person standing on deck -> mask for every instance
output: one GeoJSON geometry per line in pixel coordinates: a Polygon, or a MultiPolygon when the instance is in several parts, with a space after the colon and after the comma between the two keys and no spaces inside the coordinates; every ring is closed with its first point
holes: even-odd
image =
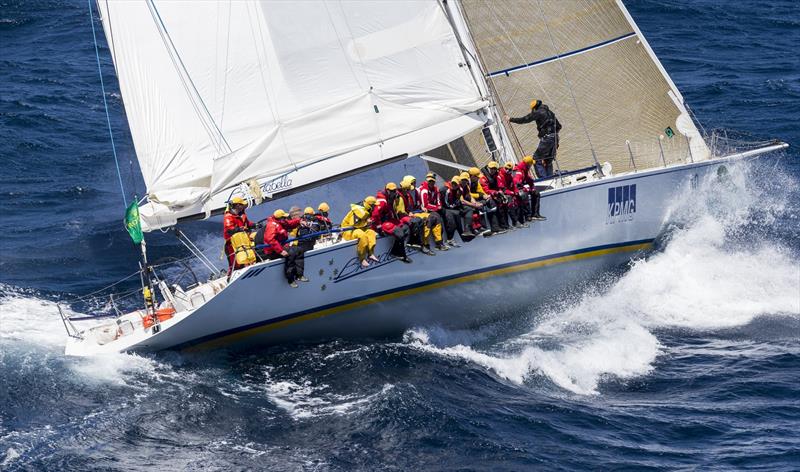
{"type": "Polygon", "coordinates": [[[236,263],[234,250],[231,241],[232,236],[235,232],[252,230],[255,226],[248,218],[245,213],[245,210],[248,205],[247,201],[241,197],[236,196],[229,201],[229,209],[225,212],[223,222],[223,236],[225,243],[224,250],[228,260],[229,266],[228,274],[241,267],[236,263]]]}
{"type": "Polygon", "coordinates": [[[553,175],[553,162],[559,143],[558,134],[562,127],[559,121],[553,112],[540,100],[533,100],[531,103],[531,111],[527,115],[517,118],[511,118],[507,115],[503,116],[505,120],[511,123],[518,124],[527,124],[535,121],[537,127],[539,142],[538,146],[533,156],[536,162],[535,169],[536,173],[539,178],[546,178],[553,175]]]}

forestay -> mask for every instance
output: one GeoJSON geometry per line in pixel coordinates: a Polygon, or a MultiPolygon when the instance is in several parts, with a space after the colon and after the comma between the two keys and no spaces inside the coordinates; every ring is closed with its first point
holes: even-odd
{"type": "MultiPolygon", "coordinates": [[[[616,173],[633,169],[626,141],[629,141],[638,169],[708,158],[708,149],[686,110],[681,95],[668,76],[621,2],[612,0],[581,0],[559,1],[525,0],[463,0],[463,10],[482,61],[502,107],[511,116],[526,115],[531,99],[542,99],[557,115],[562,125],[558,158],[562,168],[573,169],[591,165],[594,161],[611,162],[616,173]]],[[[538,143],[535,124],[527,125],[511,125],[519,140],[521,154],[532,154],[538,143]]]]}
{"type": "Polygon", "coordinates": [[[138,158],[151,203],[141,209],[146,230],[173,224],[177,218],[220,208],[234,187],[249,179],[277,180],[303,186],[406,153],[414,154],[436,147],[481,125],[486,118],[479,112],[486,104],[467,67],[454,34],[440,4],[434,0],[365,2],[357,1],[194,2],[149,0],[138,2],[98,2],[119,81],[138,158]]]}

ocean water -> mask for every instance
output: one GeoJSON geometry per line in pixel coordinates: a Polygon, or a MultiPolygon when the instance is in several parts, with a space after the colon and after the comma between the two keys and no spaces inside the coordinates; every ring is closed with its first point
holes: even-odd
{"type": "MultiPolygon", "coordinates": [[[[302,347],[283,346],[245,355],[218,352],[200,356],[122,354],[82,360],[63,356],[64,332],[54,303],[115,281],[135,269],[138,257],[120,226],[123,205],[109,145],[86,2],[0,0],[0,441],[0,470],[458,470],[713,469],[797,470],[800,466],[800,183],[800,11],[795,2],[636,1],[625,2],[703,126],[745,140],[783,139],[794,147],[750,166],[733,167],[729,185],[703,189],[695,199],[672,202],[673,220],[654,253],[593,281],[541,308],[477,330],[413,329],[398,339],[381,342],[334,342],[302,347]]],[[[106,47],[101,56],[124,185],[129,193],[143,191],[132,164],[133,150],[106,47]]],[[[207,221],[187,228],[203,247],[215,251],[219,224],[207,221]]],[[[155,235],[148,246],[154,258],[181,251],[167,235],[155,235]]],[[[322,189],[312,198],[330,198],[335,191],[322,189]]]]}

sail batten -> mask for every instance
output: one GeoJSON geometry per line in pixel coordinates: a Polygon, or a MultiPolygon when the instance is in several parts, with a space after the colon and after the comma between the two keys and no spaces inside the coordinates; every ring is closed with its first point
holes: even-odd
{"type": "MultiPolygon", "coordinates": [[[[557,157],[562,170],[581,168],[598,161],[611,163],[615,172],[633,171],[628,144],[639,169],[680,162],[707,159],[709,151],[685,107],[680,93],[652,51],[622,3],[617,0],[573,0],[562,2],[534,0],[461,0],[465,18],[499,107],[512,117],[528,114],[530,100],[541,99],[555,112],[563,126],[557,157]]],[[[518,156],[532,154],[539,142],[535,125],[509,125],[508,131],[518,156]]]]}

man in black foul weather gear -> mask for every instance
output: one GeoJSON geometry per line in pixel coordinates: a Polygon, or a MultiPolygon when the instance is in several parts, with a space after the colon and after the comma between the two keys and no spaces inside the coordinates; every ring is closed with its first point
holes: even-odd
{"type": "Polygon", "coordinates": [[[512,123],[521,124],[536,122],[538,132],[539,144],[533,156],[535,160],[535,170],[538,177],[543,178],[553,176],[553,160],[559,145],[558,134],[562,127],[559,121],[553,112],[540,100],[533,100],[531,103],[531,109],[530,113],[522,117],[516,118],[510,118],[506,115],[504,118],[512,123]]]}

